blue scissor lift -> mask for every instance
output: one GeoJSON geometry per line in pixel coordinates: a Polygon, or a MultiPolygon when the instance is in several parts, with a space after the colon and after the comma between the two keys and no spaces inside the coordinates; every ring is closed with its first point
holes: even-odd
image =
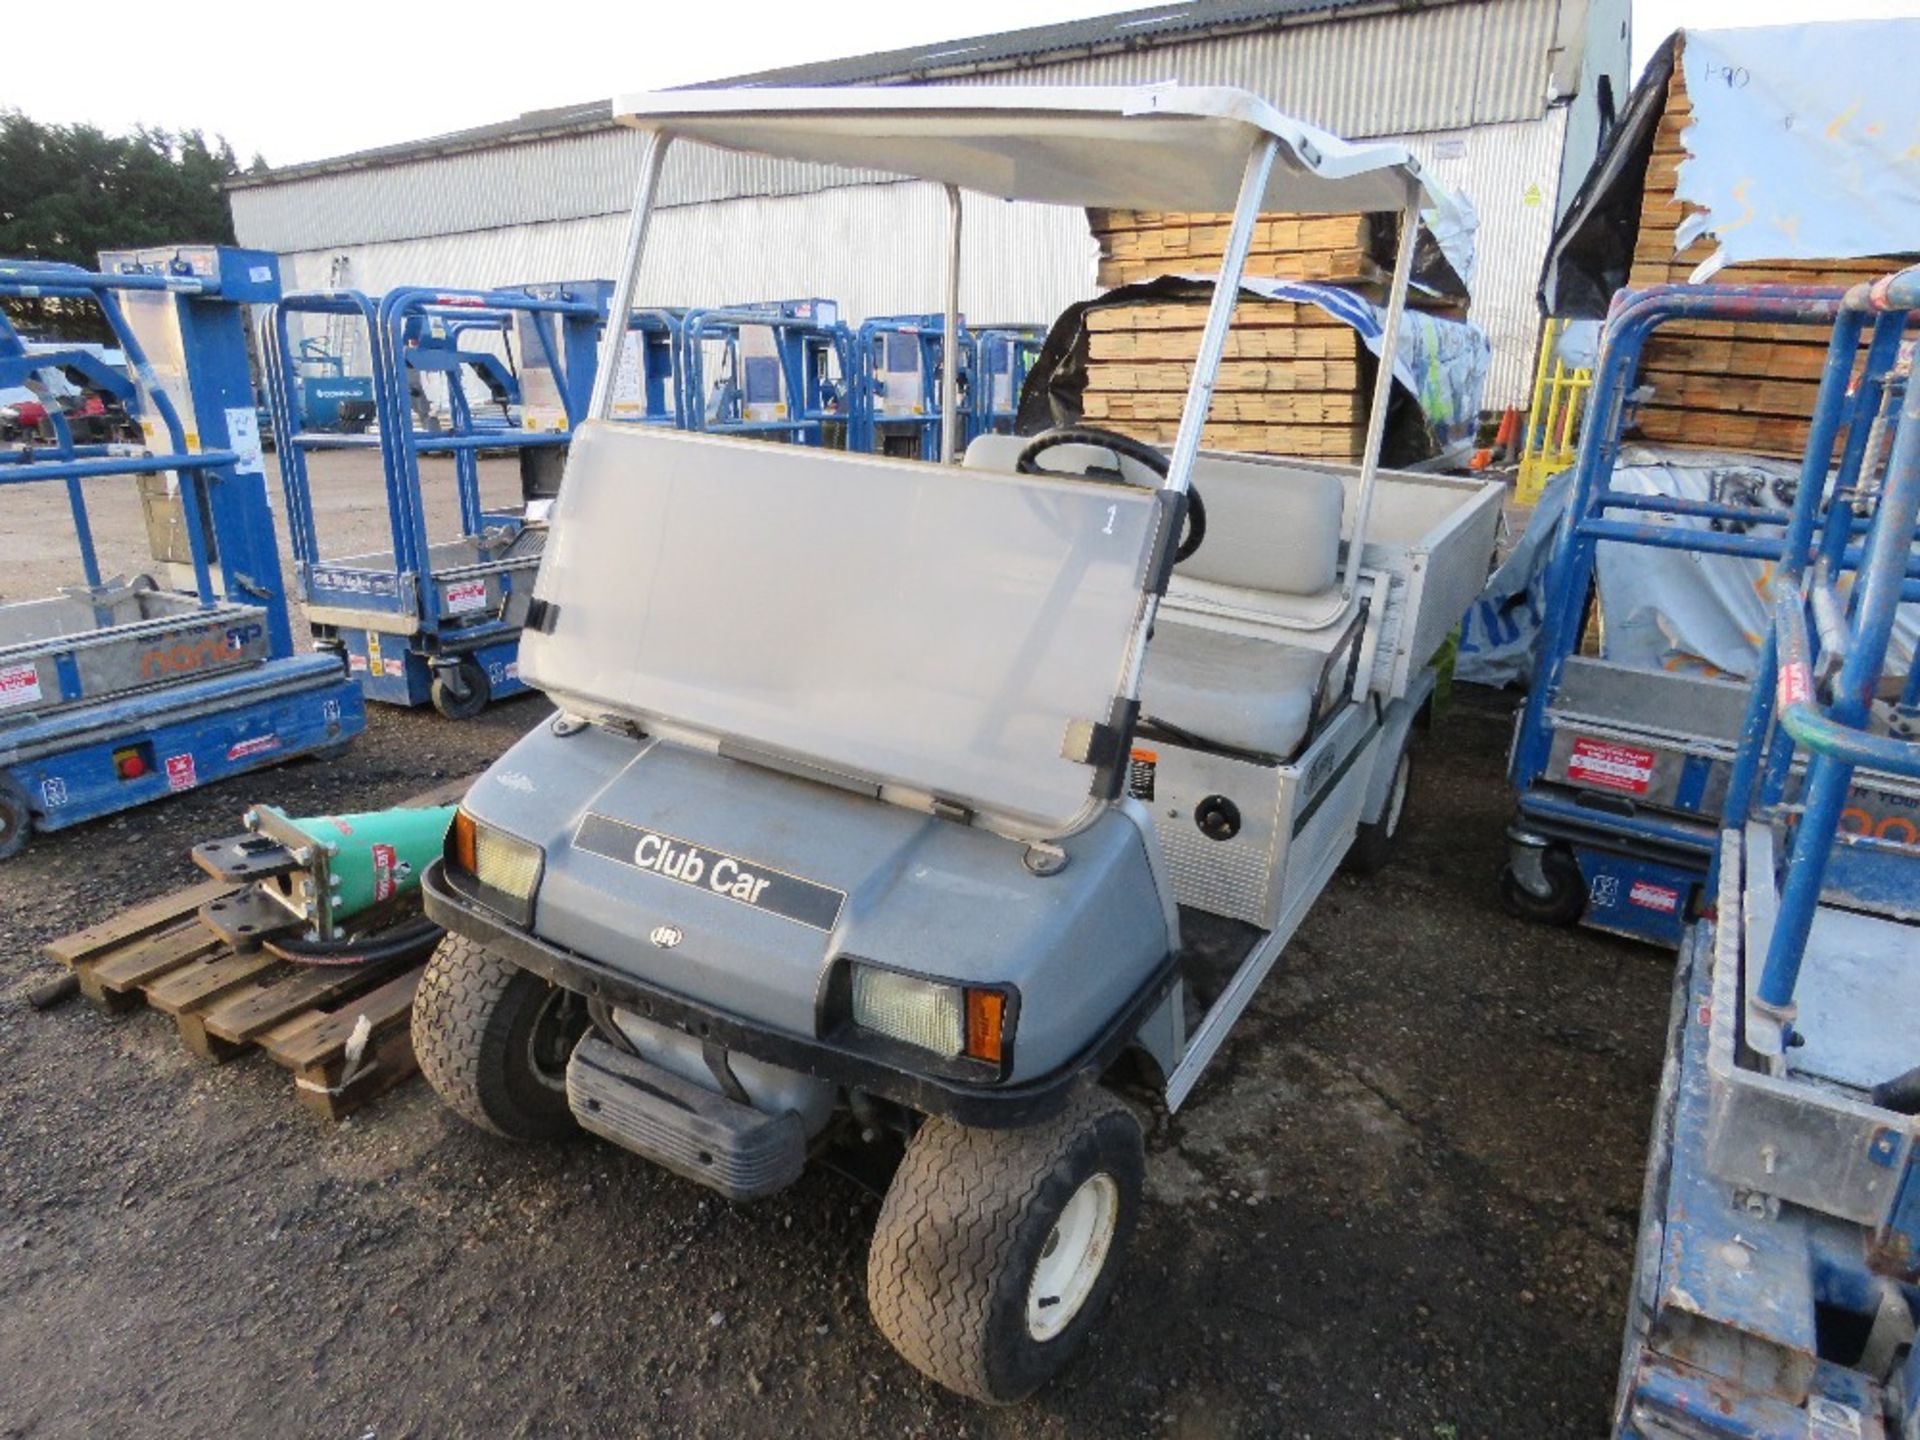
{"type": "Polygon", "coordinates": [[[18,334],[0,316],[0,386],[48,365],[68,365],[128,402],[144,421],[146,444],[78,444],[56,413],[54,445],[0,451],[0,491],[39,483],[63,486],[69,504],[83,582],[48,598],[0,604],[0,858],[18,852],[34,830],[51,831],[261,766],[343,745],[365,726],[362,699],[337,657],[295,652],[257,435],[246,347],[245,307],[277,299],[280,273],[271,254],[218,247],[161,247],[101,255],[101,272],[46,262],[0,261],[0,296],[50,298],[96,309],[124,353],[133,379],[117,374],[82,347],[27,354],[18,334]],[[126,476],[144,489],[155,574],[104,576],[97,556],[82,481],[126,476]]]}
{"type": "MultiPolygon", "coordinates": [[[[940,376],[944,361],[944,316],[937,314],[871,317],[858,327],[853,339],[853,387],[848,449],[931,460],[939,459],[941,418],[940,376]]],[[[961,408],[964,419],[970,403],[967,382],[971,371],[972,339],[962,319],[959,328],[961,408]]]]}
{"type": "MultiPolygon", "coordinates": [[[[1708,904],[1707,880],[1741,731],[1748,685],[1723,677],[1636,668],[1580,653],[1595,592],[1596,549],[1607,543],[1782,563],[1790,535],[1813,535],[1837,566],[1864,525],[1847,505],[1827,505],[1827,496],[1845,491],[1900,390],[1886,383],[1897,361],[1906,316],[1886,314],[1872,320],[1843,308],[1841,290],[1774,286],[1673,286],[1620,294],[1610,315],[1567,510],[1545,577],[1546,604],[1532,685],[1518,721],[1508,770],[1518,799],[1501,895],[1514,913],[1554,923],[1578,923],[1674,947],[1708,904]],[[1663,325],[1702,320],[1831,328],[1832,337],[1805,469],[1790,510],[1626,492],[1611,485],[1644,342],[1663,325]]],[[[1911,785],[1874,774],[1857,786],[1856,809],[1867,827],[1920,813],[1920,796],[1911,785]]]]}
{"type": "MultiPolygon", "coordinates": [[[[578,294],[533,293],[542,289],[456,290],[409,287],[375,298],[354,290],[289,293],[268,315],[268,378],[297,572],[316,640],[343,654],[369,699],[412,707],[430,702],[449,718],[470,718],[494,698],[522,691],[517,662],[519,635],[545,536],[544,526],[482,511],[479,478],[480,451],[564,450],[592,389],[592,351],[607,305],[605,282],[580,282],[578,294]],[[301,314],[357,316],[370,335],[377,434],[345,435],[307,431],[293,405],[290,320],[301,314]],[[314,450],[373,449],[380,455],[392,546],[384,551],[343,557],[324,554],[317,531],[308,457],[314,450]],[[461,382],[479,355],[503,371],[492,351],[465,348],[475,332],[506,333],[518,324],[534,366],[554,379],[561,423],[537,429],[518,422],[503,399],[498,415],[477,414],[461,382]],[[430,539],[423,492],[422,457],[452,457],[461,533],[450,541],[430,539]],[[424,374],[445,377],[446,423],[424,419],[415,403],[424,374]]],[[[501,395],[497,373],[489,390],[501,395]]]]}
{"type": "Polygon", "coordinates": [[[681,414],[685,428],[707,432],[750,435],[817,446],[829,443],[830,427],[845,425],[849,417],[850,333],[838,320],[836,303],[817,299],[762,302],[685,312],[681,334],[681,414]]]}
{"type": "Polygon", "coordinates": [[[1043,326],[984,325],[972,333],[974,363],[970,380],[970,438],[984,433],[1013,434],[1020,397],[1028,372],[1046,337],[1043,326]]]}
{"type": "MultiPolygon", "coordinates": [[[[1668,1054],[1651,1149],[1616,1419],[1616,1434],[1656,1440],[1895,1440],[1920,1434],[1920,1119],[1920,846],[1908,834],[1864,834],[1842,823],[1859,770],[1920,780],[1920,720],[1911,679],[1897,704],[1888,705],[1882,679],[1897,604],[1920,593],[1909,572],[1920,493],[1920,389],[1906,391],[1889,460],[1855,473],[1844,509],[1872,511],[1853,588],[1843,595],[1830,555],[1814,553],[1812,513],[1797,514],[1771,592],[1774,608],[1719,837],[1716,916],[1690,927],[1680,958],[1668,1054]],[[1786,787],[1795,755],[1805,768],[1797,792],[1786,787]]],[[[1903,318],[1920,306],[1920,268],[1850,294],[1840,329],[1868,315],[1903,318]]]]}

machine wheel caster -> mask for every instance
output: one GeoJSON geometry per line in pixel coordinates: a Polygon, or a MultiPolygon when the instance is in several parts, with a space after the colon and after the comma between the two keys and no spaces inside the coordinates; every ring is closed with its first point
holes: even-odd
{"type": "Polygon", "coordinates": [[[1511,864],[1503,868],[1499,883],[1502,906],[1515,917],[1542,923],[1565,926],[1575,924],[1584,912],[1586,901],[1585,883],[1577,863],[1560,849],[1547,849],[1541,856],[1541,871],[1548,884],[1548,894],[1540,896],[1521,883],[1511,864]]]}
{"type": "Polygon", "coordinates": [[[1384,809],[1379,821],[1360,824],[1345,863],[1350,872],[1360,876],[1372,876],[1384,869],[1396,851],[1411,783],[1412,761],[1410,750],[1404,748],[1397,759],[1384,809]]]}
{"type": "Polygon", "coordinates": [[[411,1018],[411,1037],[421,1071],[447,1106],[476,1125],[514,1140],[562,1139],[578,1130],[565,1094],[566,1069],[574,1046],[589,1024],[584,999],[502,959],[466,937],[448,935],[429,960],[419,982],[411,1018]]]}
{"type": "Polygon", "coordinates": [[[868,1299],[874,1321],[903,1357],[941,1385],[982,1402],[1005,1404],[1024,1398],[1051,1377],[1085,1341],[1110,1293],[1141,1205],[1145,1154],[1140,1125],[1123,1103],[1102,1090],[1077,1096],[1059,1116],[1038,1125],[1009,1130],[974,1129],[933,1117],[918,1130],[887,1193],[868,1257],[868,1299]]]}
{"type": "Polygon", "coordinates": [[[472,659],[462,659],[453,667],[436,667],[430,685],[430,701],[438,712],[450,720],[466,720],[478,715],[491,701],[490,685],[485,671],[472,659]]]}
{"type": "Polygon", "coordinates": [[[25,849],[32,835],[32,814],[30,802],[25,791],[9,774],[0,772],[0,861],[12,858],[25,849]]]}

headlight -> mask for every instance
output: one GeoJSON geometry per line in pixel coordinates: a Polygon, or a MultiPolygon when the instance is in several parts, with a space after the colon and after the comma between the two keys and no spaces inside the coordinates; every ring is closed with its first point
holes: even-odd
{"type": "Polygon", "coordinates": [[[856,963],[852,967],[852,1020],[858,1027],[948,1059],[972,1059],[999,1066],[1005,1053],[1003,1027],[1007,1017],[1006,993],[998,989],[952,985],[856,963]]]}
{"type": "Polygon", "coordinates": [[[450,828],[446,852],[449,869],[467,880],[473,897],[520,925],[531,924],[534,897],[539,885],[544,857],[540,847],[479,822],[463,809],[458,811],[450,828]]]}

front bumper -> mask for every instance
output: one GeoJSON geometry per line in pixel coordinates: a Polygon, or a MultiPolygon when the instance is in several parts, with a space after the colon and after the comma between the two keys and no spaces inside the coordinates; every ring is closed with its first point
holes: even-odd
{"type": "Polygon", "coordinates": [[[600,1000],[740,1053],[962,1124],[985,1128],[1012,1128],[1044,1120],[1061,1110],[1074,1093],[1094,1083],[1129,1045],[1148,1016],[1165,997],[1174,979],[1174,957],[1170,955],[1073,1060],[1044,1076],[1015,1084],[973,1084],[913,1070],[835,1042],[781,1032],[644,982],[596,958],[552,944],[494,914],[447,884],[443,861],[434,862],[422,882],[426,914],[448,930],[475,940],[505,959],[567,989],[600,1000]]]}

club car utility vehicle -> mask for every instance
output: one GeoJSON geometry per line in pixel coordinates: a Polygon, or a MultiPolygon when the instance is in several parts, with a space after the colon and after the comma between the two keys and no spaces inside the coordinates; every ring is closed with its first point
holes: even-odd
{"type": "MultiPolygon", "coordinates": [[[[615,314],[631,307],[663,158],[672,139],[944,182],[952,215],[943,334],[957,335],[961,193],[1067,205],[1234,212],[1229,241],[1172,452],[1084,426],[974,440],[960,466],[608,424],[614,365],[604,362],[553,519],[521,650],[526,677],[560,707],[475,784],[425,885],[428,912],[452,932],[423,977],[412,1023],[421,1065],[449,1104],[480,1125],[527,1139],[583,1127],[738,1199],[776,1192],[834,1135],[905,1147],[870,1248],[868,1292],[877,1324],[909,1361],[963,1395],[1010,1402],[1040,1385],[1085,1337],[1109,1291],[1142,1200],[1143,1142],[1136,1118],[1102,1083],[1121,1070],[1153,1076],[1170,1108],[1183,1102],[1330,875],[1348,854],[1376,865],[1403,818],[1410,728],[1435,683],[1429,663],[1486,575],[1499,487],[1376,470],[1392,366],[1381,365],[1363,463],[1353,471],[1200,453],[1201,432],[1256,217],[1263,211],[1395,211],[1405,220],[1384,334],[1393,355],[1419,211],[1448,202],[1399,146],[1349,146],[1235,90],[1153,89],[769,89],[638,96],[618,108],[649,137],[615,314]]],[[[942,461],[955,459],[962,417],[952,363],[944,366],[942,461]]]]}

